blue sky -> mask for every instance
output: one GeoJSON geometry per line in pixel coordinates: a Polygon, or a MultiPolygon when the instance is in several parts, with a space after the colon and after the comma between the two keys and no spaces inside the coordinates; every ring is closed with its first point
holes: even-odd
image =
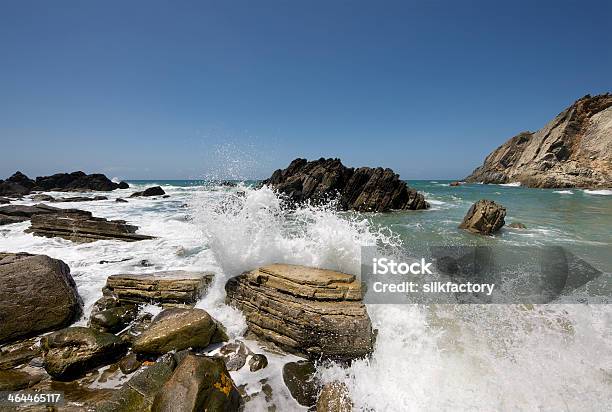
{"type": "Polygon", "coordinates": [[[582,95],[612,91],[612,7],[610,2],[548,1],[257,1],[0,1],[0,177],[6,177],[18,169],[32,176],[79,169],[124,178],[264,177],[296,157],[340,157],[347,166],[389,166],[406,179],[462,178],[480,163],[491,150],[520,131],[537,129],[582,95]]]}

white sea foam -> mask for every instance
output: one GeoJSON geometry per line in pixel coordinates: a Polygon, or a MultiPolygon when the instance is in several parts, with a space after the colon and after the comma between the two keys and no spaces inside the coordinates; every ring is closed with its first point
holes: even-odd
{"type": "Polygon", "coordinates": [[[557,190],[552,192],[555,192],[553,193],[566,194],[572,194],[574,193],[570,190],[557,190]]]}
{"type": "Polygon", "coordinates": [[[585,188],[584,193],[592,195],[605,195],[607,196],[612,195],[612,189],[609,189],[593,190],[586,189],[585,188]]]}
{"type": "Polygon", "coordinates": [[[521,183],[519,182],[511,182],[509,183],[499,184],[500,186],[513,187],[520,187],[521,185],[521,183]]]}

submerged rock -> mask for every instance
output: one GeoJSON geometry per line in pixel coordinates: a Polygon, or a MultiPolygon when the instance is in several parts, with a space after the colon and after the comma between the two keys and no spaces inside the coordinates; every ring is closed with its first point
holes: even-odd
{"type": "Polygon", "coordinates": [[[197,356],[193,354],[189,354],[182,359],[170,378],[156,394],[152,409],[153,411],[164,412],[222,411],[240,411],[242,399],[222,360],[218,358],[201,356],[197,356]]]}
{"type": "Polygon", "coordinates": [[[352,401],[349,396],[349,391],[345,384],[341,382],[335,381],[326,384],[322,387],[316,403],[316,412],[352,412],[352,401]]]}
{"type": "Polygon", "coordinates": [[[362,297],[361,283],[352,275],[326,270],[293,265],[274,264],[251,271],[229,280],[226,285],[227,303],[242,310],[245,316],[249,329],[258,337],[270,342],[287,351],[317,359],[321,357],[337,360],[349,360],[366,356],[372,352],[375,338],[366,308],[361,301],[362,297]]]}
{"type": "Polygon", "coordinates": [[[309,407],[314,406],[317,401],[317,397],[320,387],[320,382],[316,376],[316,369],[313,363],[309,361],[298,361],[296,362],[290,362],[284,365],[283,370],[283,381],[294,399],[301,405],[309,407]]]}
{"type": "Polygon", "coordinates": [[[193,304],[203,296],[213,279],[214,274],[210,272],[198,272],[175,270],[177,271],[165,271],[142,274],[120,274],[112,275],[107,278],[106,288],[111,293],[121,302],[128,303],[187,304],[193,304]]]}
{"type": "Polygon", "coordinates": [[[42,255],[0,253],[0,343],[36,335],[40,333],[64,327],[70,324],[80,316],[82,308],[82,302],[68,266],[64,262],[42,255]]]}
{"type": "Polygon", "coordinates": [[[143,191],[133,193],[130,197],[142,197],[159,196],[164,195],[166,194],[164,190],[159,186],[154,186],[156,187],[151,187],[146,189],[143,191]]]}
{"type": "Polygon", "coordinates": [[[612,188],[612,93],[595,96],[587,95],[575,102],[537,132],[525,132],[513,137],[489,154],[482,165],[466,178],[467,182],[501,183],[519,182],[524,186],[544,188],[591,187],[612,188]]]}
{"type": "Polygon", "coordinates": [[[459,227],[473,233],[476,233],[486,235],[490,235],[499,230],[505,223],[504,219],[506,214],[506,209],[493,201],[482,199],[473,204],[467,213],[459,227]]]}
{"type": "Polygon", "coordinates": [[[509,223],[508,227],[518,229],[526,229],[527,227],[523,223],[519,222],[514,222],[510,224],[509,223]]]}
{"type": "Polygon", "coordinates": [[[213,343],[218,343],[229,340],[222,325],[215,320],[205,311],[201,309],[192,309],[170,308],[162,311],[154,320],[150,327],[137,337],[133,345],[134,352],[138,353],[156,355],[166,353],[173,350],[178,351],[189,348],[204,348],[213,343]]]}
{"type": "Polygon", "coordinates": [[[54,213],[33,215],[31,219],[31,227],[25,232],[32,233],[37,236],[52,237],[60,237],[75,242],[81,243],[107,239],[113,239],[125,241],[135,241],[153,239],[154,237],[146,235],[136,234],[137,226],[127,224],[122,220],[109,220],[92,216],[91,212],[76,210],[62,210],[54,213]]]}
{"type": "Polygon", "coordinates": [[[305,159],[296,159],[284,170],[276,170],[271,177],[263,182],[289,197],[292,201],[301,202],[309,201],[320,202],[325,202],[331,199],[337,199],[339,209],[348,210],[383,212],[391,210],[420,209],[425,209],[430,206],[425,200],[423,195],[410,188],[390,169],[362,167],[355,169],[345,167],[339,159],[321,159],[309,162],[305,159]]]}
{"type": "Polygon", "coordinates": [[[71,380],[82,375],[92,368],[112,363],[121,357],[126,350],[126,346],[120,338],[112,334],[100,332],[91,328],[79,327],[70,327],[65,329],[51,333],[41,339],[41,347],[44,353],[44,366],[46,371],[56,379],[65,380],[71,380]]]}

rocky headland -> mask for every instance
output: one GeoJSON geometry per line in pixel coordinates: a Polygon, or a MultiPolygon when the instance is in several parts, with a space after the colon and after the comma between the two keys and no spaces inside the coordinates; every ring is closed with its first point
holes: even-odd
{"type": "Polygon", "coordinates": [[[541,129],[535,132],[523,132],[513,137],[492,152],[485,160],[483,165],[474,170],[472,174],[465,178],[466,182],[499,183],[519,182],[524,186],[540,188],[612,188],[612,93],[593,96],[587,95],[577,101],[558,115],[541,129]]]}
{"type": "Polygon", "coordinates": [[[356,169],[345,167],[339,159],[327,159],[323,158],[313,161],[299,158],[292,161],[286,169],[277,169],[270,178],[263,181],[264,185],[269,185],[295,202],[326,202],[333,199],[337,201],[340,210],[353,210],[365,212],[384,212],[392,210],[409,210],[427,209],[429,205],[422,194],[411,188],[390,169],[362,167],[356,169]]]}

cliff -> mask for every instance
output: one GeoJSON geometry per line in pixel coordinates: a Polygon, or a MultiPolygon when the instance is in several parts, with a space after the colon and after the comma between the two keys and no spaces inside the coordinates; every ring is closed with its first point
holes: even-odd
{"type": "Polygon", "coordinates": [[[538,131],[521,133],[513,137],[492,152],[485,160],[483,165],[474,170],[472,174],[464,179],[468,182],[497,183],[519,182],[525,186],[543,188],[565,188],[574,187],[591,188],[612,187],[612,94],[608,93],[592,97],[587,95],[577,101],[538,131]]]}

